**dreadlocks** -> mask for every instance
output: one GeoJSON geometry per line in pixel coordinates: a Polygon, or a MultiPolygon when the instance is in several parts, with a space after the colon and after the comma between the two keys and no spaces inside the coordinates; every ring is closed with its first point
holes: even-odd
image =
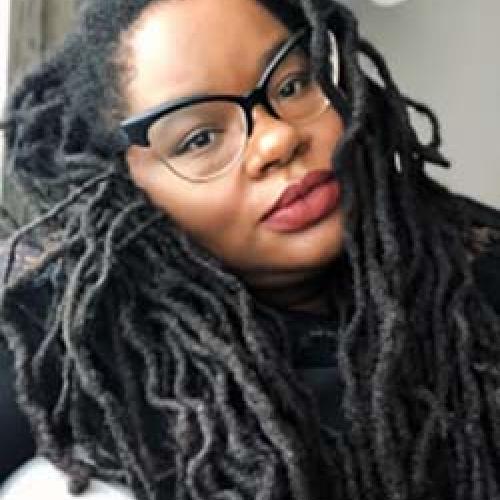
{"type": "Polygon", "coordinates": [[[313,399],[293,371],[286,329],[279,315],[250,295],[244,284],[215,258],[193,242],[145,198],[128,177],[121,138],[114,127],[121,115],[120,79],[123,62],[118,51],[120,36],[152,0],[88,0],[83,5],[79,25],[61,49],[24,79],[11,98],[6,124],[9,172],[36,207],[37,216],[10,236],[10,257],[1,296],[0,332],[15,355],[19,403],[30,420],[40,452],[70,476],[72,492],[84,492],[91,477],[128,484],[139,499],[192,499],[419,499],[491,500],[500,496],[500,429],[499,318],[481,296],[472,273],[470,247],[475,227],[499,225],[499,214],[464,197],[450,194],[426,175],[425,164],[448,166],[441,154],[438,122],[429,108],[401,95],[377,50],[358,37],[355,19],[346,8],[330,0],[260,0],[289,25],[307,22],[312,26],[312,61],[327,95],[334,95],[330,75],[327,29],[335,30],[340,46],[343,88],[351,107],[346,130],[334,158],[343,184],[346,219],[344,273],[337,276],[330,295],[340,317],[337,358],[342,380],[344,429],[322,428],[313,399]],[[29,237],[44,249],[34,265],[12,273],[16,246],[29,237]],[[433,132],[429,144],[421,143],[409,120],[410,107],[428,118],[433,132]],[[377,67],[380,83],[367,77],[358,63],[361,53],[377,67]],[[34,294],[38,299],[34,310],[26,300],[34,294]]]}

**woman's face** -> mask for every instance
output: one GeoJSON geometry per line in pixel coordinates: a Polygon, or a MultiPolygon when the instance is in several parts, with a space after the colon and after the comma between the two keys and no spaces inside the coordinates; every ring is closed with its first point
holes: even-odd
{"type": "MultiPolygon", "coordinates": [[[[264,288],[278,284],[292,286],[315,274],[336,257],[342,246],[342,214],[336,206],[317,220],[293,229],[261,220],[287,187],[301,181],[309,172],[330,169],[332,153],[344,127],[338,113],[330,107],[313,120],[301,125],[293,125],[270,115],[262,105],[253,108],[254,127],[240,163],[222,176],[203,183],[193,183],[177,176],[147,147],[132,146],[126,154],[132,179],[149,197],[154,204],[167,212],[178,224],[201,244],[221,259],[252,286],[264,288]]],[[[264,69],[262,61],[269,49],[288,39],[290,32],[258,2],[254,0],[169,0],[155,3],[146,8],[124,39],[129,58],[131,71],[124,90],[130,117],[167,101],[196,94],[244,94],[254,88],[264,69]]]]}

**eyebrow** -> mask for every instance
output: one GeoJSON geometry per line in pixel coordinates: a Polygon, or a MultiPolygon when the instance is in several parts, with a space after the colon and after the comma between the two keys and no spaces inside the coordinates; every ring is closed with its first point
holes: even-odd
{"type": "MultiPolygon", "coordinates": [[[[289,33],[283,38],[277,41],[269,48],[264,51],[258,59],[257,65],[258,65],[260,74],[263,74],[266,69],[283,47],[290,39],[293,35],[293,33],[289,33]]],[[[148,109],[138,115],[127,118],[124,122],[134,119],[141,116],[150,114],[154,112],[156,108],[161,108],[168,104],[168,102],[174,102],[180,100],[188,99],[193,97],[208,94],[205,92],[199,92],[172,99],[163,103],[148,109]]]]}
{"type": "Polygon", "coordinates": [[[259,69],[260,73],[263,73],[282,48],[287,42],[290,38],[290,34],[284,38],[276,42],[269,48],[259,57],[258,64],[259,69]]]}

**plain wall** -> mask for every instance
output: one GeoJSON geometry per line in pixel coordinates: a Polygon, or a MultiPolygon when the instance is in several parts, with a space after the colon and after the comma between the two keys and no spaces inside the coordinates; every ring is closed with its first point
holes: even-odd
{"type": "MultiPolygon", "coordinates": [[[[2,116],[5,101],[7,97],[8,81],[9,49],[9,40],[10,30],[9,26],[10,12],[10,3],[5,1],[0,0],[0,116],[2,116]]],[[[0,199],[3,192],[3,187],[2,162],[5,152],[4,135],[3,131],[0,131],[0,199]]]]}
{"type": "Polygon", "coordinates": [[[69,29],[71,21],[73,20],[74,12],[73,0],[45,0],[43,13],[44,37],[44,48],[50,47],[59,41],[69,29]]]}
{"type": "Polygon", "coordinates": [[[428,171],[454,190],[467,194],[500,208],[500,30],[498,24],[500,20],[500,2],[496,0],[409,0],[391,8],[377,6],[368,0],[346,0],[359,17],[361,33],[376,45],[385,56],[396,80],[404,93],[430,104],[442,121],[443,151],[453,162],[453,167],[448,171],[434,168],[428,171]]]}

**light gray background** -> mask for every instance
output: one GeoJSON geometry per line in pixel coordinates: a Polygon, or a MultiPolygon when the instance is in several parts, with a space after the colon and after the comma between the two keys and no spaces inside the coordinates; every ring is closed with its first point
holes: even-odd
{"type": "Polygon", "coordinates": [[[344,0],[359,16],[361,32],[383,52],[396,80],[403,92],[431,105],[442,120],[443,152],[453,161],[453,167],[448,172],[433,168],[430,172],[451,188],[479,199],[500,209],[500,0],[409,0],[393,7],[381,7],[367,0],[344,0]]]}

